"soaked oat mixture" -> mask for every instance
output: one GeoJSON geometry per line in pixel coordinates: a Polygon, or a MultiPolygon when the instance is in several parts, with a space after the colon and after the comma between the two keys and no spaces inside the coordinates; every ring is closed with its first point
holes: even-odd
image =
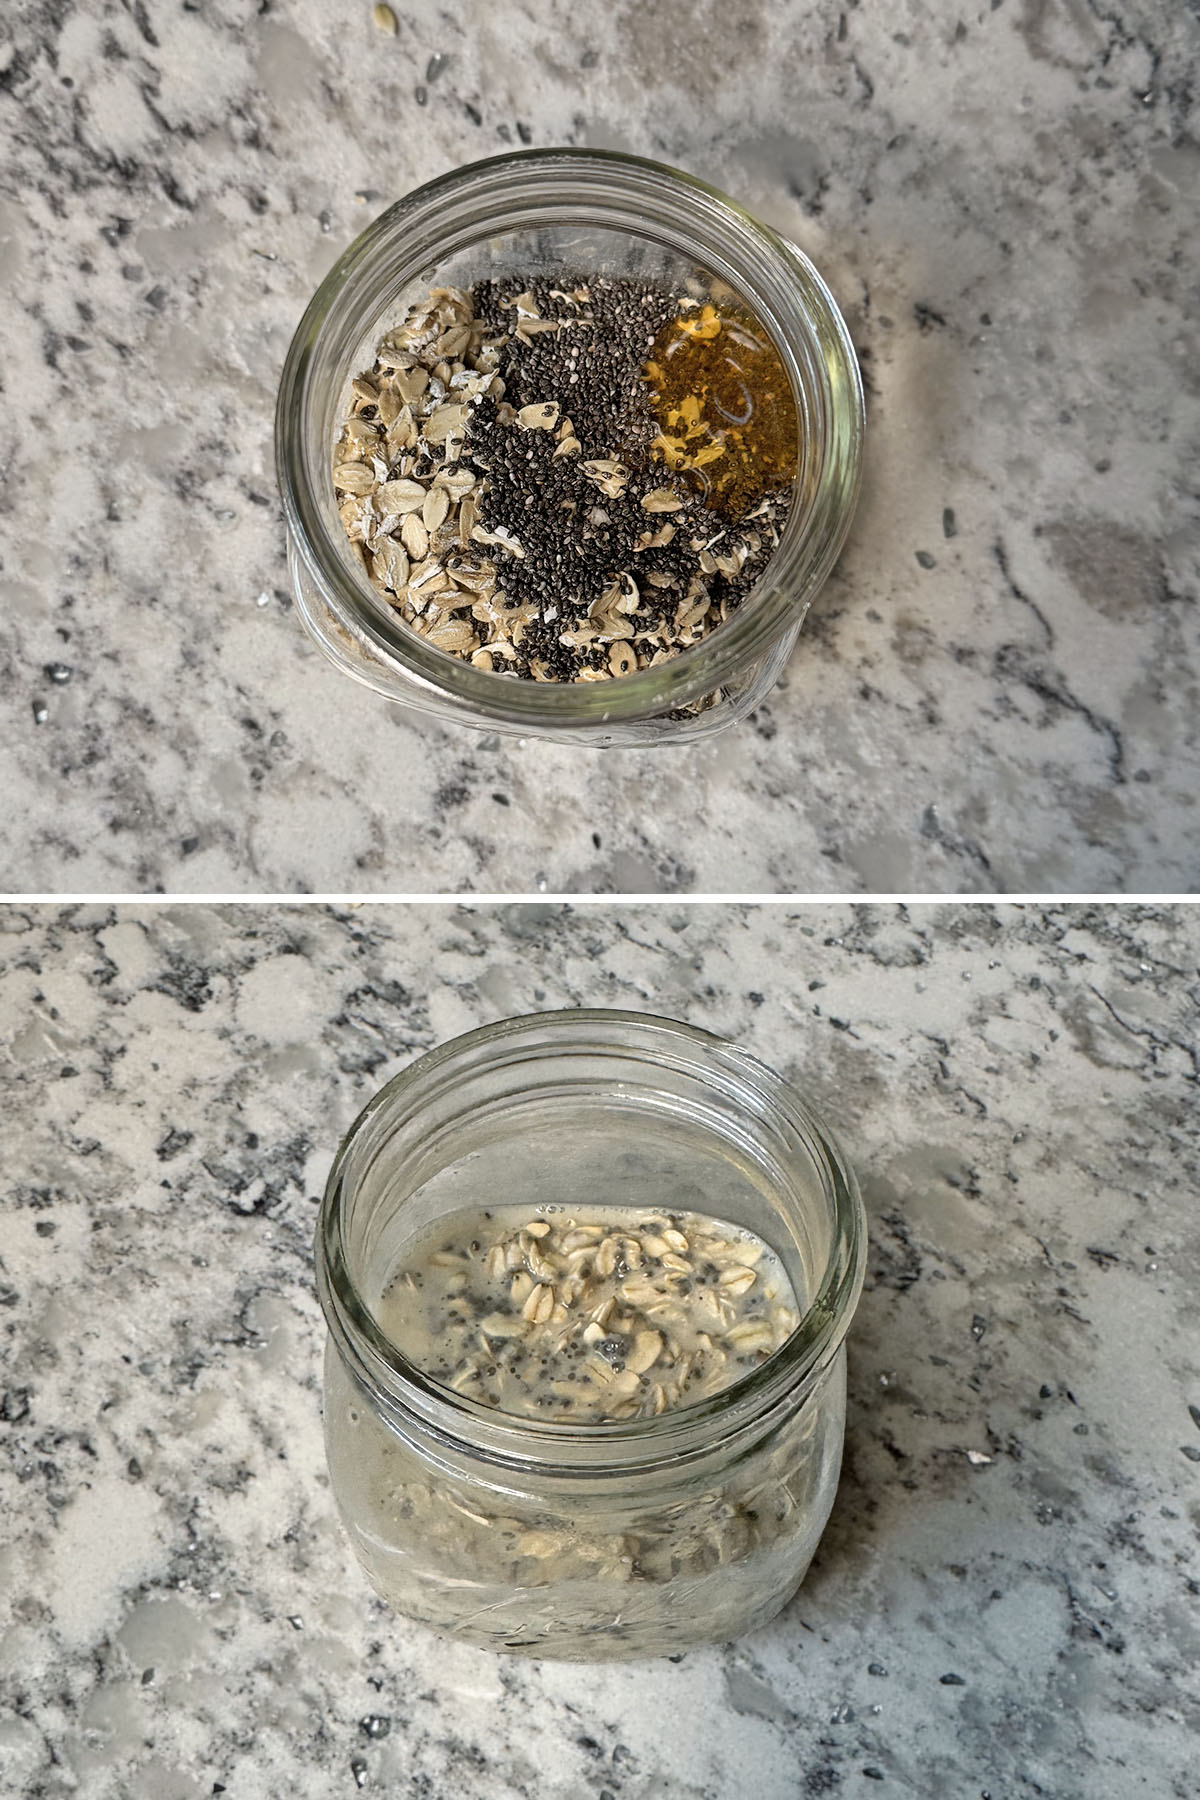
{"type": "Polygon", "coordinates": [[[653,1416],[720,1392],[777,1350],[800,1322],[796,1297],[779,1257],[762,1240],[739,1227],[690,1212],[645,1213],[618,1208],[540,1214],[513,1206],[453,1214],[407,1249],[382,1298],[378,1320],[389,1338],[417,1367],[466,1396],[516,1416],[583,1423],[653,1416]]]}

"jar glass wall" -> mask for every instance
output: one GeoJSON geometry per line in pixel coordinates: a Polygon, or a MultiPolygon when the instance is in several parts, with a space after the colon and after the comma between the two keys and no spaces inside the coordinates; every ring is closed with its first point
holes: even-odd
{"type": "Polygon", "coordinates": [[[484,728],[600,745],[688,741],[717,731],[756,706],[779,678],[808,608],[842,546],[857,496],[862,456],[863,404],[858,369],[845,325],[827,288],[804,254],[705,184],[656,163],[592,151],[555,150],[500,157],[443,176],[390,207],[344,254],[317,291],[295,335],[281,380],[275,442],[292,580],[302,621],[337,666],[390,699],[435,716],[484,728]],[[331,453],[351,381],[373,358],[375,343],[431,285],[467,285],[480,278],[582,271],[677,280],[694,271],[731,289],[770,335],[794,394],[801,440],[792,500],[780,543],[756,584],[727,622],[668,662],[602,682],[532,682],[482,670],[430,645],[375,591],[345,537],[331,482],[331,453]]]}
{"type": "Polygon", "coordinates": [[[621,1012],[561,1012],[511,1020],[460,1038],[422,1059],[380,1091],[347,1135],[329,1179],[317,1239],[318,1288],[329,1326],[325,1403],[328,1464],[338,1508],[366,1573],[386,1601],[437,1629],[492,1649],[574,1658],[648,1656],[738,1635],[774,1615],[802,1579],[834,1500],[844,1429],[844,1338],[862,1283],[866,1228],[856,1182],[831,1136],[789,1085],[741,1050],[680,1024],[621,1012]],[[451,1213],[504,1201],[576,1213],[598,1205],[697,1212],[749,1229],[779,1254],[800,1302],[801,1323],[780,1349],[724,1391],[654,1417],[586,1425],[521,1418],[468,1400],[407,1361],[378,1325],[379,1303],[405,1244],[451,1213]]]}

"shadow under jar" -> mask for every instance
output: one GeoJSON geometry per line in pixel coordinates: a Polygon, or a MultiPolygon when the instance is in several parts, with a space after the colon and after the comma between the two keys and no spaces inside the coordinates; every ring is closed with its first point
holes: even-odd
{"type": "Polygon", "coordinates": [[[788,1083],[737,1047],[675,1022],[619,1011],[567,1011],[517,1018],[464,1035],[419,1060],[371,1100],[341,1145],[324,1198],[316,1243],[318,1290],[329,1329],[325,1371],[325,1434],[331,1484],[344,1525],[371,1583],[393,1607],[441,1632],[489,1649],[579,1660],[664,1655],[704,1641],[725,1641],[768,1621],[803,1578],[833,1503],[845,1430],[845,1336],[862,1286],[866,1221],[854,1176],[827,1130],[788,1083]],[[799,1325],[775,1351],[721,1392],[655,1416],[585,1424],[545,1421],[477,1403],[409,1361],[379,1326],[383,1300],[407,1247],[456,1214],[509,1202],[550,1218],[617,1206],[638,1214],[695,1213],[753,1232],[781,1261],[798,1302],[799,1325]]]}
{"type": "Polygon", "coordinates": [[[832,296],[807,256],[729,199],[684,173],[645,160],[578,149],[516,153],[467,166],[427,184],[384,212],[343,255],[320,286],[297,330],[283,370],[276,417],[276,457],[285,513],[291,578],[302,623],[336,666],[389,699],[422,713],[484,729],[599,746],[686,742],[711,735],[756,708],[780,677],[814,595],[829,574],[849,527],[859,486],[863,437],[863,393],[850,337],[832,296]],[[372,586],[339,518],[330,462],[354,377],[372,366],[377,344],[433,286],[469,287],[478,280],[585,277],[590,274],[729,292],[769,337],[792,389],[799,448],[791,501],[780,541],[756,583],[727,621],[667,662],[602,681],[533,681],[480,669],[428,643],[372,586]]]}

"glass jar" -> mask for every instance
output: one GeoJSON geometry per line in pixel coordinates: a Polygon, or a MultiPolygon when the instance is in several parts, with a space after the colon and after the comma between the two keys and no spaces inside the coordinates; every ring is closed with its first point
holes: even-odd
{"type": "Polygon", "coordinates": [[[381,694],[420,712],[490,730],[602,745],[688,741],[709,735],[755,708],[780,676],[814,595],[836,560],[850,522],[859,486],[863,436],[862,384],[848,332],[829,290],[804,254],[727,198],[690,176],[639,158],[566,149],[517,153],[473,164],[432,181],[385,211],[345,252],[319,287],[295,335],[283,370],[276,417],[276,456],[285,514],[290,572],[301,620],[338,667],[381,694]],[[792,504],[779,545],[755,587],[725,624],[669,662],[604,682],[538,683],[486,672],[429,645],[377,594],[350,550],[335,505],[330,456],[354,375],[373,362],[376,342],[432,284],[468,285],[484,276],[559,274],[565,269],[674,279],[696,271],[733,289],[769,331],[791,383],[798,411],[800,450],[792,504]]]}
{"type": "Polygon", "coordinates": [[[772,1618],[802,1580],[833,1503],[845,1429],[845,1334],[863,1282],[866,1222],[855,1178],[827,1129],[782,1078],[735,1046],[679,1023],[620,1011],[561,1011],[513,1019],[469,1033],[426,1055],[384,1087],[361,1113],[336,1155],[316,1235],[318,1290],[329,1328],[325,1375],[325,1442],[333,1493],[358,1557],[375,1588],[396,1609],[467,1642],[497,1650],[576,1659],[649,1656],[734,1637],[772,1618]],[[780,1254],[800,1302],[801,1324],[778,1350],[720,1394],[654,1417],[597,1424],[550,1423],[498,1412],[430,1379],[405,1359],[377,1325],[378,1307],[405,1242],[445,1214],[504,1201],[581,1212],[596,1204],[697,1211],[749,1228],[780,1254]]]}

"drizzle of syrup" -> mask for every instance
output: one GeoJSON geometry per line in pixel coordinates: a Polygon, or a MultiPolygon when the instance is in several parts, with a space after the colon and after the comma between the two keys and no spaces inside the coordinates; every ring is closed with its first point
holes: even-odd
{"type": "Polygon", "coordinates": [[[799,444],[796,406],[787,374],[769,336],[755,318],[731,297],[715,303],[682,302],[677,316],[659,331],[642,374],[651,387],[660,427],[651,451],[673,471],[685,476],[710,507],[730,518],[743,518],[764,495],[789,488],[796,474],[799,444]]]}

